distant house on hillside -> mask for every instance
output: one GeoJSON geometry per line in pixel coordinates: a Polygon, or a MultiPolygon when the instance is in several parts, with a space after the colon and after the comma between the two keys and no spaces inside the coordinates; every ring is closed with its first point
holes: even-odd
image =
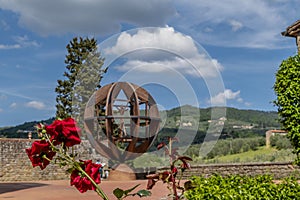
{"type": "Polygon", "coordinates": [[[233,128],[236,129],[252,129],[255,127],[252,125],[233,125],[233,128]]]}
{"type": "Polygon", "coordinates": [[[208,123],[213,123],[215,125],[219,125],[223,126],[224,124],[227,119],[226,117],[222,117],[216,120],[208,120],[208,123]]]}
{"type": "Polygon", "coordinates": [[[186,122],[182,122],[179,120],[176,121],[176,126],[188,127],[192,127],[193,125],[194,124],[190,121],[186,122]]]}
{"type": "Polygon", "coordinates": [[[194,125],[190,122],[183,122],[182,125],[184,127],[192,127],[194,125]]]}
{"type": "MultiPolygon", "coordinates": [[[[19,134],[26,134],[25,138],[27,135],[28,139],[32,139],[32,132],[34,131],[28,130],[20,130],[20,129],[16,132],[19,134]]],[[[22,138],[24,137],[19,137],[22,138]]]]}

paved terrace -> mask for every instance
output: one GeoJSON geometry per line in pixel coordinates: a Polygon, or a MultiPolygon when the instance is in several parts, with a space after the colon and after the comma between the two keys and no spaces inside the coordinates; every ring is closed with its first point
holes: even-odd
{"type": "MultiPolygon", "coordinates": [[[[3,200],[91,200],[102,199],[93,191],[88,191],[85,193],[81,194],[75,187],[71,186],[68,180],[58,180],[56,181],[43,181],[21,182],[0,182],[0,199],[3,200]]],[[[101,184],[101,187],[108,196],[110,200],[116,199],[112,193],[113,190],[118,187],[122,189],[129,189],[137,184],[141,184],[136,191],[142,189],[146,189],[147,180],[126,181],[109,181],[103,180],[101,184]]],[[[148,197],[139,198],[138,196],[125,198],[131,200],[161,200],[167,198],[163,198],[168,194],[168,188],[167,190],[166,185],[161,182],[157,182],[157,183],[151,191],[152,195],[148,197]]]]}

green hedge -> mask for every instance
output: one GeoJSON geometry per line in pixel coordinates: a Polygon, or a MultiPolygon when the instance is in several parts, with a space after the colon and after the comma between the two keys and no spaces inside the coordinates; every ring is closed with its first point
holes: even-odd
{"type": "Polygon", "coordinates": [[[267,175],[262,175],[254,177],[234,175],[226,177],[223,177],[219,175],[214,175],[208,178],[195,176],[191,178],[193,188],[185,192],[185,198],[193,200],[213,199],[228,200],[228,199],[235,200],[275,200],[300,199],[300,185],[297,181],[292,178],[284,179],[279,183],[275,183],[272,177],[267,175]]]}

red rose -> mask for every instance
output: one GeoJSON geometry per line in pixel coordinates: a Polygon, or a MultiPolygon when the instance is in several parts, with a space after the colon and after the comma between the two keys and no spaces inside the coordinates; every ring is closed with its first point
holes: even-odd
{"type": "Polygon", "coordinates": [[[26,152],[28,156],[32,163],[33,167],[40,166],[40,167],[42,170],[51,162],[48,160],[52,160],[52,159],[56,153],[51,150],[50,148],[50,144],[44,140],[40,140],[42,141],[36,141],[33,143],[31,148],[26,149],[26,152]],[[44,158],[45,155],[48,159],[44,158]]]}
{"type": "MultiPolygon", "coordinates": [[[[70,182],[71,186],[73,185],[82,193],[86,192],[88,190],[96,190],[95,186],[94,186],[90,180],[79,171],[77,170],[73,170],[73,171],[71,174],[71,180],[70,182]]],[[[99,184],[100,182],[100,177],[99,168],[102,166],[99,164],[92,163],[91,159],[87,161],[83,161],[83,163],[81,166],[84,171],[93,179],[95,183],[99,184]]]]}
{"type": "Polygon", "coordinates": [[[55,145],[61,144],[63,141],[65,145],[66,146],[70,147],[76,144],[80,144],[81,140],[78,133],[80,132],[80,130],[76,125],[76,123],[74,119],[70,118],[67,118],[63,120],[55,120],[51,125],[45,126],[46,132],[51,136],[50,139],[54,144],[55,145]]]}

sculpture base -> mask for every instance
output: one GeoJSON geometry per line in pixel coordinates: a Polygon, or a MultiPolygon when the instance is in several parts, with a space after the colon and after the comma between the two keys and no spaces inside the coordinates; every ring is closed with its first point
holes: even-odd
{"type": "Polygon", "coordinates": [[[109,175],[107,180],[110,181],[123,181],[136,180],[136,175],[135,173],[128,165],[124,164],[120,164],[114,169],[110,171],[109,175]]]}

